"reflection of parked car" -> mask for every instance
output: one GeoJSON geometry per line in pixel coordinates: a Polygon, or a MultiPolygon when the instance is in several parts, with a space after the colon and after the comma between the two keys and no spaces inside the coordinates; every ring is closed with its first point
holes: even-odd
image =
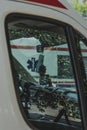
{"type": "Polygon", "coordinates": [[[57,85],[57,87],[50,87],[44,86],[44,87],[36,83],[29,83],[28,82],[29,86],[30,91],[29,89],[31,96],[35,98],[35,94],[38,93],[39,95],[39,92],[42,93],[40,92],[49,94],[52,93],[50,94],[55,93],[59,95],[63,94],[68,100],[74,102],[78,103],[76,89],[75,90],[75,85],[68,85],[60,84],[62,85],[57,85]]]}
{"type": "Polygon", "coordinates": [[[77,94],[75,85],[73,84],[66,84],[68,85],[64,84],[60,84],[62,85],[57,85],[58,89],[57,88],[58,93],[63,93],[66,97],[67,98],[72,101],[77,102],[78,102],[77,94]]]}
{"type": "Polygon", "coordinates": [[[29,86],[30,97],[27,97],[30,99],[31,103],[32,106],[32,103],[38,105],[36,106],[40,109],[39,110],[43,111],[41,110],[45,111],[45,108],[49,107],[48,106],[52,108],[52,109],[56,109],[62,105],[62,107],[65,107],[65,103],[67,106],[68,104],[69,110],[68,109],[69,113],[72,113],[73,111],[72,111],[70,110],[74,107],[74,110],[73,108],[74,112],[75,112],[76,112],[75,107],[76,106],[77,108],[78,106],[78,102],[76,92],[75,86],[73,85],[67,85],[67,86],[63,84],[59,85],[58,85],[55,87],[50,87],[44,86],[44,87],[36,83],[30,83],[32,82],[27,83],[29,86]],[[74,104],[75,106],[74,106],[73,105],[74,104]]]}

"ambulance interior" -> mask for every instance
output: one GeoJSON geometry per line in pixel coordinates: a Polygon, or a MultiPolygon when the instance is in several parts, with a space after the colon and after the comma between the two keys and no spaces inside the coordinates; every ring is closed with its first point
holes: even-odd
{"type": "Polygon", "coordinates": [[[6,21],[7,28],[8,46],[10,57],[13,76],[14,82],[14,84],[20,109],[24,118],[31,123],[35,127],[40,130],[61,130],[83,130],[82,123],[81,113],[77,91],[76,83],[74,74],[73,69],[71,57],[69,50],[68,40],[67,35],[66,28],[66,24],[59,21],[47,20],[37,18],[33,17],[27,17],[16,14],[16,15],[9,15],[6,21]]]}

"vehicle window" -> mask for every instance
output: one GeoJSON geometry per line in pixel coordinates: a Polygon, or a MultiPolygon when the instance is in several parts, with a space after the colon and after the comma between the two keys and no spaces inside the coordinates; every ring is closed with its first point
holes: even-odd
{"type": "MultiPolygon", "coordinates": [[[[18,101],[21,105],[22,112],[24,113],[27,119],[30,122],[37,128],[41,130],[55,130],[53,129],[58,130],[58,129],[65,130],[65,129],[70,130],[79,130],[82,128],[81,125],[81,118],[80,109],[78,101],[77,88],[74,76],[71,60],[68,45],[69,44],[67,39],[66,28],[65,24],[58,22],[53,23],[53,21],[48,22],[48,20],[43,20],[35,19],[30,17],[26,17],[15,15],[11,15],[7,17],[7,21],[6,24],[8,32],[7,34],[8,38],[8,45],[11,63],[12,63],[13,75],[15,87],[17,94],[19,100],[18,101]]],[[[85,58],[84,61],[86,62],[85,58]]]]}

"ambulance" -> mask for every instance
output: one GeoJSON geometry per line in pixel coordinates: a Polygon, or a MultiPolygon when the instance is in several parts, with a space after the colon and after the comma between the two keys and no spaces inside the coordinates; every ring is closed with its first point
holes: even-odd
{"type": "Polygon", "coordinates": [[[4,0],[0,0],[0,66],[0,126],[0,130],[87,130],[87,21],[84,21],[81,15],[76,12],[69,4],[66,0],[4,0]]]}

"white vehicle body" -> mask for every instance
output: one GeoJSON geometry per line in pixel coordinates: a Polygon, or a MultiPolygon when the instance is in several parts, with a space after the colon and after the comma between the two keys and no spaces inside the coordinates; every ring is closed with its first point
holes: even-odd
{"type": "MultiPolygon", "coordinates": [[[[26,0],[0,0],[0,130],[31,130],[31,126],[30,128],[23,118],[19,108],[15,92],[13,81],[12,74],[10,66],[10,62],[8,53],[6,37],[5,30],[5,20],[8,14],[15,13],[27,14],[31,15],[40,16],[57,20],[64,22],[70,25],[74,28],[80,32],[87,38],[87,25],[80,15],[78,15],[66,1],[67,0],[58,0],[58,3],[61,3],[59,7],[52,5],[47,5],[42,3],[34,2],[26,0]]],[[[86,130],[87,130],[87,128],[85,129],[86,130]]]]}

